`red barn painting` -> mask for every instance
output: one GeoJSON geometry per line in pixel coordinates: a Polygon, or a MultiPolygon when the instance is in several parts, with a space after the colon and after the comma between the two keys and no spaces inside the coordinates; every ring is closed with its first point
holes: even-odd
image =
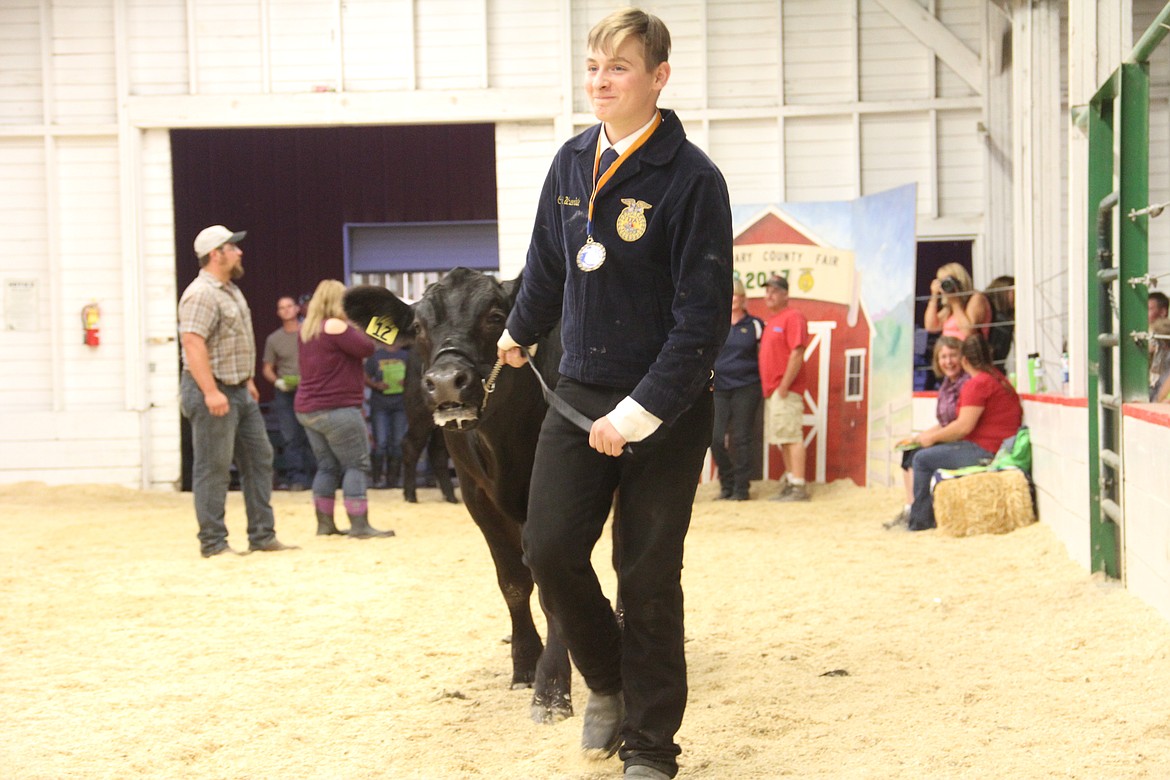
{"type": "MultiPolygon", "coordinates": [[[[765,282],[774,273],[788,277],[790,304],[808,318],[811,342],[805,352],[804,375],[808,388],[805,397],[805,442],[808,454],[806,477],[820,483],[847,477],[860,486],[867,484],[868,408],[872,325],[860,296],[860,274],[856,271],[852,252],[827,245],[813,233],[776,208],[769,207],[745,224],[735,238],[735,269],[747,291],[749,311],[766,322],[769,316],[762,297],[765,282]]],[[[764,474],[769,479],[780,479],[784,465],[778,447],[768,444],[765,437],[764,474]]]]}

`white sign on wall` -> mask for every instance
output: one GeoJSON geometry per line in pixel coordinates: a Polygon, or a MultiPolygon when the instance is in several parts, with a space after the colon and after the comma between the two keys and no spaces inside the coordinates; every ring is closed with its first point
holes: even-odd
{"type": "Polygon", "coordinates": [[[9,331],[38,331],[38,287],[36,279],[9,279],[5,281],[4,294],[4,330],[9,331]]]}

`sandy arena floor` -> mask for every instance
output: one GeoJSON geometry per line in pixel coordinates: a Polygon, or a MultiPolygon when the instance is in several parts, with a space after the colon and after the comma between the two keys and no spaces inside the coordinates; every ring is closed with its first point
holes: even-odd
{"type": "MultiPolygon", "coordinates": [[[[545,727],[527,719],[529,692],[509,690],[508,623],[485,544],[462,506],[442,503],[436,490],[420,490],[421,504],[406,505],[397,490],[372,492],[372,522],[398,531],[398,538],[366,541],[317,537],[307,493],[275,495],[280,539],[304,548],[290,553],[199,558],[190,494],[20,484],[0,487],[0,776],[7,778],[515,778],[591,780],[620,777],[621,762],[590,763],[578,756],[580,717],[545,727]]],[[[1043,524],[1002,536],[959,539],[881,530],[899,502],[898,491],[821,485],[808,505],[714,502],[710,485],[700,488],[685,568],[691,699],[680,738],[682,778],[1170,778],[1170,624],[1124,591],[1082,572],[1043,524]]],[[[233,545],[246,547],[241,497],[233,493],[228,511],[233,545]]],[[[595,557],[603,568],[610,554],[605,541],[595,557]]],[[[584,689],[576,678],[577,706],[584,707],[584,689]]],[[[759,484],[752,493],[770,495],[775,486],[759,484]]]]}

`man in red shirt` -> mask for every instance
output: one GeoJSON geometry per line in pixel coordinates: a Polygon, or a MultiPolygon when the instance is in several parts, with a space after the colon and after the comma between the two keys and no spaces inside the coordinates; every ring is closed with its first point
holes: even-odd
{"type": "Polygon", "coordinates": [[[766,284],[765,302],[772,315],[766,324],[759,346],[759,359],[762,390],[766,405],[766,419],[770,442],[780,446],[786,472],[786,484],[773,501],[809,501],[809,495],[804,477],[806,456],[803,434],[804,393],[806,385],[801,372],[805,350],[809,342],[807,321],[803,314],[789,306],[788,282],[786,278],[774,274],[766,284]]]}

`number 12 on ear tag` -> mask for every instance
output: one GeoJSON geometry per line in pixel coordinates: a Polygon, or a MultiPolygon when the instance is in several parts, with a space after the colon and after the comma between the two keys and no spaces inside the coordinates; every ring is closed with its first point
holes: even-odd
{"type": "Polygon", "coordinates": [[[366,333],[374,338],[387,344],[393,344],[397,337],[399,330],[395,325],[392,319],[388,317],[376,317],[371,319],[366,329],[366,333]]]}

